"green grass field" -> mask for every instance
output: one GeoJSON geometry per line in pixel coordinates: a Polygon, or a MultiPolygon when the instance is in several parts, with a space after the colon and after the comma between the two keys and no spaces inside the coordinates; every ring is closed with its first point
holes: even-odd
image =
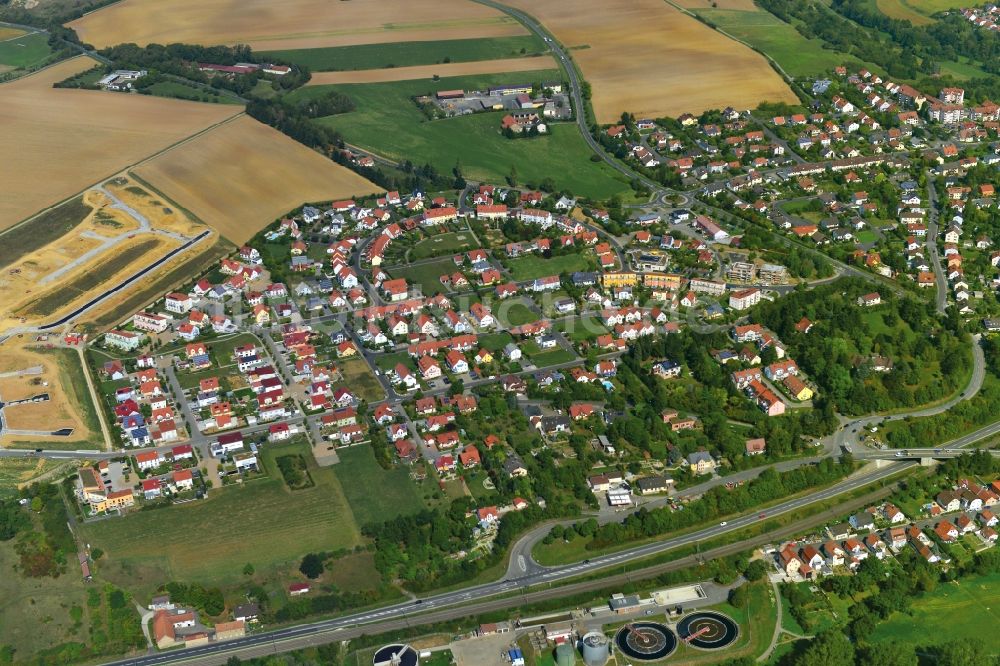
{"type": "Polygon", "coordinates": [[[507,302],[501,304],[496,308],[496,312],[499,317],[506,322],[508,327],[518,326],[539,320],[539,315],[520,302],[507,302]]]}
{"type": "Polygon", "coordinates": [[[372,373],[367,363],[362,358],[352,358],[336,362],[344,377],[343,381],[333,385],[332,390],[344,386],[353,392],[356,396],[369,402],[379,401],[386,397],[381,385],[372,373]]]}
{"type": "Polygon", "coordinates": [[[872,637],[873,641],[896,640],[911,645],[923,647],[949,640],[968,638],[979,638],[985,642],[989,652],[996,653],[1000,648],[1000,635],[982,630],[984,626],[1000,620],[1000,608],[992,608],[1000,591],[1000,572],[984,576],[968,577],[952,583],[941,583],[934,592],[922,596],[913,602],[910,613],[906,615],[895,613],[886,621],[878,625],[872,637]],[[933,626],[946,627],[946,631],[928,631],[933,626]]]}
{"type": "Polygon", "coordinates": [[[877,7],[884,14],[894,19],[908,20],[915,25],[924,25],[934,22],[930,17],[937,12],[968,7],[981,4],[967,0],[876,0],[877,7]]]}
{"type": "Polygon", "coordinates": [[[403,466],[388,470],[381,469],[370,448],[365,445],[341,450],[339,454],[341,462],[330,469],[334,470],[353,513],[358,526],[387,520],[398,516],[416,512],[424,508],[414,483],[409,477],[409,469],[403,466]]]}
{"type": "Polygon", "coordinates": [[[233,104],[240,104],[240,100],[225,94],[212,94],[196,87],[175,81],[161,81],[148,88],[149,93],[155,96],[180,99],[210,103],[233,104]]]}
{"type": "Polygon", "coordinates": [[[71,610],[74,606],[82,610],[86,605],[86,584],[82,581],[75,558],[67,564],[67,573],[56,578],[26,578],[14,571],[19,559],[15,551],[15,541],[0,542],[0,568],[4,573],[0,578],[0,645],[8,645],[16,648],[19,662],[28,662],[30,655],[69,641],[87,642],[89,622],[86,613],[82,613],[80,625],[76,625],[71,616],[71,610]]]}
{"type": "Polygon", "coordinates": [[[565,349],[560,348],[549,351],[542,352],[530,355],[531,361],[537,366],[542,368],[572,361],[574,358],[573,354],[565,349]]]}
{"type": "MultiPolygon", "coordinates": [[[[429,121],[413,102],[412,97],[447,89],[482,89],[511,79],[510,74],[442,78],[438,81],[403,81],[384,83],[305,87],[292,94],[291,99],[322,95],[332,88],[349,95],[355,102],[358,109],[349,113],[322,118],[315,121],[341,133],[348,142],[395,160],[411,159],[429,163],[442,173],[449,173],[459,159],[465,178],[501,183],[515,169],[518,185],[538,184],[547,177],[553,179],[555,188],[593,199],[606,199],[615,194],[625,194],[630,190],[624,179],[606,164],[591,162],[592,153],[575,126],[568,124],[550,125],[550,135],[529,139],[509,140],[498,131],[502,113],[483,113],[455,118],[429,121]]],[[[557,70],[543,70],[519,74],[518,80],[541,82],[561,78],[557,70]]]]}
{"type": "Polygon", "coordinates": [[[499,38],[404,42],[307,49],[284,50],[265,52],[261,55],[307,67],[313,71],[334,71],[376,69],[405,66],[430,65],[445,62],[463,62],[509,58],[521,55],[535,55],[544,52],[544,45],[536,35],[525,35],[499,38]]]}
{"type": "Polygon", "coordinates": [[[409,283],[420,285],[424,295],[430,296],[440,292],[447,292],[451,290],[439,280],[442,275],[455,273],[458,269],[451,258],[443,258],[439,260],[419,265],[390,269],[389,273],[395,278],[405,278],[409,283]]]}
{"type": "Polygon", "coordinates": [[[47,35],[40,33],[32,33],[24,36],[0,42],[0,64],[16,69],[31,67],[40,64],[53,53],[49,47],[47,35]]]}
{"type": "Polygon", "coordinates": [[[431,236],[416,243],[410,251],[410,260],[415,261],[450,254],[455,254],[477,248],[473,234],[467,230],[463,232],[452,232],[431,236]]]}
{"type": "Polygon", "coordinates": [[[533,255],[526,255],[512,259],[509,261],[511,271],[515,280],[520,281],[533,279],[545,276],[583,271],[591,267],[591,261],[582,254],[567,254],[549,258],[533,255]]]}
{"type": "Polygon", "coordinates": [[[599,336],[608,333],[608,329],[597,317],[590,315],[557,321],[554,326],[555,330],[565,333],[568,338],[574,342],[581,342],[595,339],[599,336]]]}
{"type": "Polygon", "coordinates": [[[6,267],[25,255],[37,250],[75,229],[93,209],[83,202],[83,197],[79,196],[41,214],[31,221],[14,227],[0,235],[0,268],[6,267]]]}
{"type": "Polygon", "coordinates": [[[175,580],[225,586],[241,580],[243,564],[250,562],[261,574],[291,570],[305,553],[352,548],[362,543],[361,536],[338,476],[333,467],[317,467],[304,443],[277,447],[266,444],[261,455],[269,477],[250,481],[243,485],[212,489],[208,499],[151,511],[139,511],[123,517],[81,525],[79,529],[86,541],[104,550],[107,558],[100,567],[100,575],[123,587],[147,592],[168,581],[175,580]],[[314,487],[293,492],[287,489],[273,460],[274,455],[297,451],[307,456],[314,487]]]}
{"type": "Polygon", "coordinates": [[[506,345],[513,341],[513,337],[508,333],[504,332],[480,335],[478,341],[480,347],[489,351],[495,354],[503,350],[506,345]]]}
{"type": "Polygon", "coordinates": [[[823,49],[821,39],[806,39],[794,27],[766,11],[760,9],[753,11],[710,9],[696,9],[695,13],[732,35],[742,40],[773,58],[792,77],[820,75],[845,62],[845,55],[835,51],[823,49]]]}
{"type": "Polygon", "coordinates": [[[51,460],[39,458],[5,458],[0,460],[0,497],[15,494],[19,484],[30,482],[34,478],[41,474],[48,472],[60,466],[60,463],[51,460]]]}

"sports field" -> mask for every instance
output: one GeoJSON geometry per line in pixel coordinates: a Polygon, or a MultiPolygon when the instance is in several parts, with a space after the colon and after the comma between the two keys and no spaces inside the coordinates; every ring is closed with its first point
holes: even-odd
{"type": "Polygon", "coordinates": [[[83,41],[101,48],[121,42],[123,34],[138,44],[179,42],[205,45],[245,43],[257,50],[293,49],[392,42],[522,35],[526,32],[520,24],[497,11],[473,2],[441,2],[433,0],[352,0],[348,2],[332,2],[328,0],[288,0],[278,3],[268,0],[125,0],[70,23],[83,41]]]}
{"type": "Polygon", "coordinates": [[[1000,635],[990,631],[984,631],[982,627],[1000,621],[1000,611],[995,602],[1000,591],[1000,574],[995,573],[984,576],[965,577],[955,582],[941,583],[933,592],[924,594],[913,602],[909,613],[905,615],[895,613],[886,621],[878,624],[871,638],[875,641],[896,640],[913,646],[927,646],[950,640],[969,638],[985,640],[989,653],[1000,652],[1000,635]],[[929,627],[942,626],[942,618],[946,618],[947,631],[928,631],[929,627]]]}
{"type": "Polygon", "coordinates": [[[313,49],[295,49],[266,52],[262,55],[308,67],[312,72],[369,69],[489,60],[535,55],[544,51],[544,43],[534,34],[508,37],[468,39],[453,39],[375,44],[362,44],[345,47],[333,47],[313,49]]]}
{"type": "Polygon", "coordinates": [[[883,13],[891,18],[911,21],[915,25],[925,25],[933,22],[932,15],[938,12],[975,6],[982,4],[971,0],[876,0],[877,7],[883,13]]]}
{"type": "Polygon", "coordinates": [[[42,33],[25,34],[21,31],[17,31],[20,35],[9,35],[5,38],[5,31],[12,30],[5,27],[0,27],[0,66],[5,66],[12,69],[26,68],[38,65],[50,56],[52,52],[48,44],[48,37],[42,33]]]}
{"type": "Polygon", "coordinates": [[[53,89],[52,84],[93,66],[94,61],[85,57],[77,57],[0,86],[0,150],[5,156],[0,163],[0,231],[43,209],[80,192],[92,184],[237,112],[234,107],[223,105],[211,105],[137,95],[109,94],[105,92],[73,89],[53,89]]]}
{"type": "Polygon", "coordinates": [[[751,108],[763,100],[795,103],[796,97],[761,55],[715,31],[662,0],[581,0],[571,3],[560,0],[511,0],[510,4],[529,13],[542,22],[572,53],[573,58],[592,87],[592,103],[598,122],[609,123],[618,119],[624,110],[640,117],[676,116],[685,112],[698,113],[706,109],[730,106],[740,109],[751,108]]]}
{"type": "Polygon", "coordinates": [[[418,79],[430,79],[435,76],[441,77],[512,72],[521,72],[555,68],[557,64],[551,55],[443,64],[424,65],[367,70],[318,72],[313,75],[308,85],[341,84],[396,81],[418,79]]]}
{"type": "Polygon", "coordinates": [[[164,153],[138,167],[134,173],[235,243],[242,243],[285,212],[306,202],[337,199],[380,191],[376,185],[273,129],[246,116],[241,116],[164,153]]]}
{"type": "Polygon", "coordinates": [[[269,477],[248,482],[242,486],[229,486],[211,491],[208,499],[153,511],[137,512],[122,518],[80,525],[80,529],[86,541],[105,550],[107,560],[101,567],[101,575],[129,589],[147,589],[171,580],[219,585],[227,585],[241,579],[243,565],[249,561],[260,573],[291,570],[304,553],[352,548],[361,543],[361,536],[333,467],[320,468],[309,458],[309,472],[315,486],[290,492],[270,459],[275,453],[306,448],[268,446],[264,454],[269,477]]]}
{"type": "MultiPolygon", "coordinates": [[[[548,136],[514,140],[507,139],[498,131],[502,113],[483,113],[429,122],[413,102],[411,97],[448,89],[478,89],[512,81],[510,75],[482,75],[446,78],[434,82],[424,81],[339,85],[335,88],[349,96],[356,102],[356,111],[316,120],[341,132],[348,142],[393,159],[418,159],[431,163],[440,173],[449,173],[459,159],[465,178],[490,182],[503,181],[514,168],[520,187],[552,177],[556,189],[566,189],[579,196],[602,200],[629,189],[623,178],[608,165],[589,161],[592,153],[574,125],[552,124],[548,136]]],[[[558,71],[546,70],[517,75],[517,81],[540,82],[561,78],[558,71]]],[[[291,98],[323,94],[329,88],[316,85],[292,93],[291,98]]]]}

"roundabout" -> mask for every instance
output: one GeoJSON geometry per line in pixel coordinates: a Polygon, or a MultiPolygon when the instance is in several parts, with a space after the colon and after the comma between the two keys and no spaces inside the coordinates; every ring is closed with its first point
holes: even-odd
{"type": "Polygon", "coordinates": [[[638,622],[624,626],[616,633],[614,642],[620,652],[632,659],[639,661],[655,661],[663,659],[669,656],[676,650],[678,642],[676,636],[669,628],[662,624],[649,622],[638,622]]]}
{"type": "Polygon", "coordinates": [[[689,645],[698,649],[711,650],[724,648],[735,642],[739,635],[739,627],[735,621],[720,612],[704,611],[690,614],[680,620],[677,626],[679,637],[689,645]]]}

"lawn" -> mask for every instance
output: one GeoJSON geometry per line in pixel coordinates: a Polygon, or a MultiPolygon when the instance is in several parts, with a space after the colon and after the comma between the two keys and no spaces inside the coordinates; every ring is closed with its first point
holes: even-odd
{"type": "MultiPolygon", "coordinates": [[[[431,164],[441,173],[450,173],[458,161],[466,178],[479,181],[500,182],[514,173],[517,185],[538,185],[543,179],[552,178],[555,190],[566,190],[576,195],[596,199],[604,199],[629,191],[627,182],[608,165],[590,161],[592,153],[574,124],[550,125],[550,135],[526,139],[507,139],[498,131],[502,113],[484,113],[433,121],[428,120],[410,98],[448,89],[481,89],[511,80],[508,74],[442,78],[438,81],[403,81],[384,83],[305,87],[292,94],[291,99],[324,95],[331,87],[353,98],[357,108],[353,112],[322,118],[316,121],[341,133],[348,142],[395,160],[410,159],[431,164]]],[[[562,78],[557,70],[542,70],[520,75],[521,80],[539,82],[562,78]]]]}
{"type": "Polygon", "coordinates": [[[415,261],[450,254],[455,254],[473,249],[477,247],[474,242],[474,236],[469,230],[460,232],[452,232],[431,236],[420,241],[414,245],[410,252],[410,260],[415,261]]]}
{"type": "Polygon", "coordinates": [[[16,69],[31,67],[41,63],[52,54],[47,37],[44,33],[32,33],[21,37],[0,42],[0,65],[5,65],[16,69]]]}
{"type": "Polygon", "coordinates": [[[791,25],[762,9],[752,11],[713,9],[698,9],[694,12],[724,31],[748,43],[755,49],[765,53],[776,61],[791,76],[796,77],[821,75],[844,63],[844,54],[823,48],[822,40],[805,38],[791,25]]]}
{"type": "Polygon", "coordinates": [[[600,336],[608,333],[608,329],[604,325],[597,317],[590,315],[586,315],[558,321],[554,325],[555,330],[565,333],[568,338],[574,342],[580,342],[593,340],[600,336]]]}
{"type": "Polygon", "coordinates": [[[939,584],[937,589],[914,600],[909,615],[895,613],[886,621],[879,624],[871,638],[875,641],[896,640],[911,645],[923,647],[948,640],[967,638],[977,638],[986,642],[988,652],[995,653],[1000,650],[1000,635],[989,631],[983,631],[983,627],[1000,619],[1000,609],[993,609],[997,596],[1000,592],[1000,572],[988,575],[964,578],[956,582],[939,584]],[[942,618],[947,618],[947,631],[928,631],[928,627],[940,626],[942,618]]]}
{"type": "Polygon", "coordinates": [[[405,278],[408,283],[419,285],[424,295],[431,296],[435,294],[450,291],[440,280],[441,275],[451,274],[459,270],[450,258],[445,258],[439,260],[417,265],[390,269],[393,278],[405,278]]]}
{"type": "Polygon", "coordinates": [[[254,334],[247,333],[240,333],[221,340],[214,341],[208,344],[209,352],[214,364],[219,367],[235,364],[234,349],[240,346],[251,344],[266,351],[266,349],[254,334]]]}
{"type": "Polygon", "coordinates": [[[574,360],[574,355],[570,352],[564,349],[559,348],[554,350],[530,355],[531,360],[537,367],[547,367],[564,363],[574,360]]]}
{"type": "Polygon", "coordinates": [[[430,65],[445,62],[463,62],[511,58],[520,55],[535,55],[544,52],[544,45],[536,35],[506,37],[387,43],[308,49],[299,49],[264,52],[259,55],[304,66],[313,71],[338,71],[388,68],[402,66],[430,65]]]}
{"type": "Polygon", "coordinates": [[[423,508],[414,483],[409,477],[408,467],[402,466],[386,471],[378,465],[371,449],[365,445],[341,450],[339,454],[341,462],[330,468],[335,472],[358,526],[382,522],[399,516],[417,512],[423,508]]]}
{"type": "Polygon", "coordinates": [[[500,304],[496,309],[497,315],[502,321],[506,321],[507,327],[512,327],[534,322],[539,319],[539,315],[533,311],[524,304],[520,302],[507,301],[500,304]]]}
{"type": "Polygon", "coordinates": [[[515,280],[520,281],[529,280],[545,276],[583,271],[591,267],[590,259],[581,254],[567,254],[547,258],[535,255],[527,255],[511,259],[509,263],[510,269],[515,280]]]}
{"type": "Polygon", "coordinates": [[[393,370],[397,364],[401,363],[412,370],[416,371],[416,365],[413,359],[406,351],[384,354],[379,354],[376,358],[376,366],[384,372],[388,372],[393,370]]]}
{"type": "Polygon", "coordinates": [[[502,351],[505,346],[513,341],[513,337],[507,332],[496,333],[480,335],[478,341],[480,347],[494,353],[502,351]]]}
{"type": "Polygon", "coordinates": [[[233,584],[241,580],[243,564],[249,562],[261,573],[292,569],[304,553],[352,548],[363,542],[343,488],[333,467],[316,467],[306,444],[293,444],[278,447],[266,445],[261,455],[268,477],[210,491],[208,499],[151,511],[138,511],[123,517],[81,525],[79,529],[86,541],[106,552],[106,560],[100,568],[101,575],[124,587],[148,591],[171,579],[217,585],[233,584]],[[291,452],[306,455],[314,487],[293,491],[288,490],[274,462],[274,456],[291,452]]]}
{"type": "Polygon", "coordinates": [[[877,241],[877,235],[872,231],[868,230],[864,230],[857,233],[856,237],[858,242],[866,244],[869,243],[873,243],[877,241]]]}

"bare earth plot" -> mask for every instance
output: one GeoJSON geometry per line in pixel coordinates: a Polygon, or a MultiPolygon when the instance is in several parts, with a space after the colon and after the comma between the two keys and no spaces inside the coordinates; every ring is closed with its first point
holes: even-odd
{"type": "Polygon", "coordinates": [[[238,112],[236,108],[226,105],[203,104],[145,96],[70,89],[53,89],[52,84],[93,66],[94,60],[78,57],[0,86],[0,170],[0,230],[5,229],[46,207],[77,193],[101,179],[238,112]]]}
{"type": "Polygon", "coordinates": [[[321,72],[313,73],[309,85],[316,85],[362,83],[372,83],[431,78],[436,75],[442,78],[456,76],[510,72],[532,71],[558,68],[553,56],[541,56],[431,65],[365,70],[321,72]]]}
{"type": "Polygon", "coordinates": [[[222,44],[245,43],[258,50],[288,49],[375,43],[520,35],[526,32],[520,24],[497,11],[466,0],[353,0],[346,2],[322,0],[183,0],[125,0],[70,23],[82,40],[100,48],[123,41],[122,34],[138,44],[179,42],[202,44],[222,44]]]}
{"type": "Polygon", "coordinates": [[[527,12],[543,23],[566,46],[592,88],[592,102],[597,119],[601,123],[614,122],[625,110],[641,117],[677,116],[685,112],[697,113],[712,108],[750,108],[765,100],[795,103],[796,97],[763,57],[752,50],[727,38],[661,0],[580,0],[573,2],[558,0],[510,0],[510,4],[527,12]]]}
{"type": "Polygon", "coordinates": [[[329,200],[382,191],[378,186],[269,127],[246,116],[242,116],[162,154],[136,168],[134,173],[235,243],[242,243],[283,213],[306,202],[329,200]]]}
{"type": "MultiPolygon", "coordinates": [[[[68,232],[44,245],[32,245],[30,236],[11,241],[20,255],[0,273],[0,289],[8,296],[0,301],[0,330],[28,323],[48,323],[61,313],[99,293],[99,288],[115,283],[159,259],[172,249],[206,231],[206,227],[189,219],[185,213],[125,177],[116,177],[85,192],[81,198],[85,206],[71,209],[83,219],[68,232]]],[[[216,237],[214,233],[178,256],[176,262],[210,246],[216,237]]],[[[102,303],[78,317],[77,324],[92,321],[109,303],[102,303]]],[[[116,298],[126,297],[141,289],[137,284],[117,294],[116,298]]],[[[26,227],[46,222],[40,216],[26,223],[26,227]]],[[[54,209],[60,212],[68,204],[54,209]]],[[[0,243],[9,237],[0,235],[0,243]]]]}

